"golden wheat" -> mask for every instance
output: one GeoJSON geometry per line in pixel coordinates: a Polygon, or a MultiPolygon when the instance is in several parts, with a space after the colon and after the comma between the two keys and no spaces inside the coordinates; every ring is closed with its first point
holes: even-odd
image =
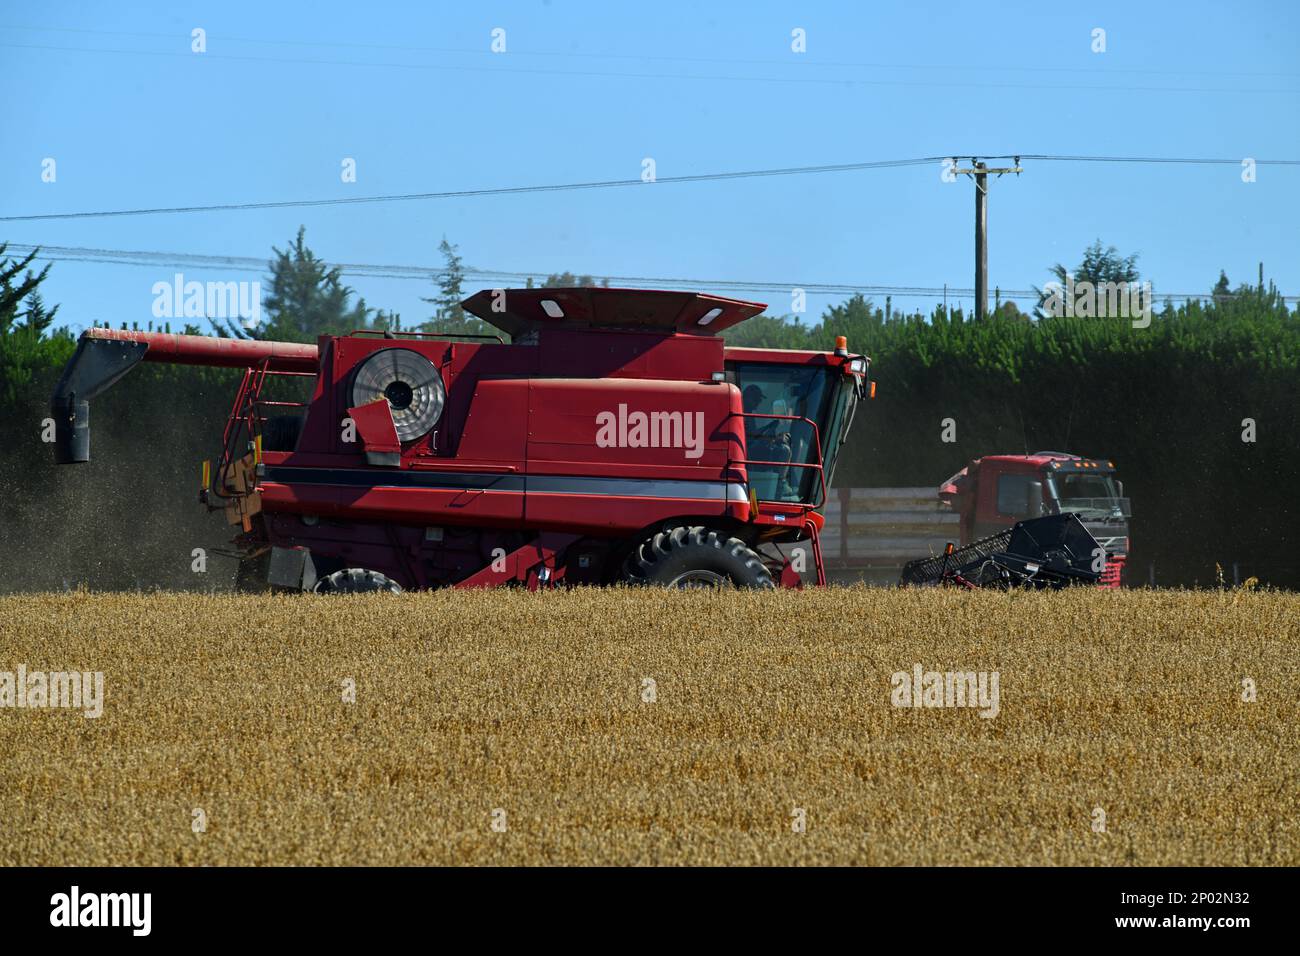
{"type": "Polygon", "coordinates": [[[0,708],[0,864],[654,864],[1299,864],[1300,775],[1294,731],[1300,688],[1300,595],[1236,591],[1017,594],[838,589],[779,593],[580,590],[566,593],[464,592],[350,597],[62,594],[0,598],[0,669],[103,671],[104,714],[91,720],[74,710],[0,708]],[[891,701],[891,674],[924,670],[998,672],[1001,710],[901,708],[891,701]]]}

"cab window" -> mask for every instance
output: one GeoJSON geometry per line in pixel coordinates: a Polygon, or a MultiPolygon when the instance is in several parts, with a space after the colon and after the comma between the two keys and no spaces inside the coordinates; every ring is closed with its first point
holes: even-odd
{"type": "MultiPolygon", "coordinates": [[[[745,418],[747,459],[775,464],[749,466],[750,482],[760,500],[810,502],[820,494],[820,483],[815,469],[794,467],[783,463],[817,463],[817,444],[812,426],[806,421],[783,419],[745,418]]],[[[824,431],[829,402],[829,371],[826,367],[769,363],[737,363],[733,368],[736,386],[740,389],[744,412],[808,418],[824,431]]]]}
{"type": "Polygon", "coordinates": [[[1005,474],[998,477],[997,492],[997,510],[999,514],[1016,516],[1028,514],[1027,502],[1028,487],[1035,479],[1033,475],[1015,474],[1005,474]]]}

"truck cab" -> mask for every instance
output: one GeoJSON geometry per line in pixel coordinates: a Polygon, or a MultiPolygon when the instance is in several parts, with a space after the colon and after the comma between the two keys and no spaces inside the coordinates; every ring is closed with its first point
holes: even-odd
{"type": "Polygon", "coordinates": [[[1090,533],[1107,552],[1107,562],[1100,587],[1118,587],[1129,551],[1129,523],[1132,508],[1112,461],[1053,451],[1042,451],[1023,455],[991,455],[973,460],[939,487],[938,498],[959,515],[962,546],[1005,530],[1017,522],[1050,514],[1077,513],[1090,533]]]}

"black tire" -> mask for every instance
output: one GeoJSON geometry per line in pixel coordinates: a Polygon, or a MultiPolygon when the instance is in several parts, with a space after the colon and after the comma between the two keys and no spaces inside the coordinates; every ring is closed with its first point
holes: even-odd
{"type": "Polygon", "coordinates": [[[302,415],[278,415],[269,417],[262,425],[262,446],[264,450],[290,452],[295,450],[303,427],[304,419],[302,415]]]}
{"type": "Polygon", "coordinates": [[[771,574],[758,554],[739,539],[697,526],[673,528],[656,534],[635,548],[624,564],[624,580],[629,583],[679,588],[728,586],[763,589],[775,587],[771,574]]]}
{"type": "Polygon", "coordinates": [[[347,568],[335,572],[321,579],[317,584],[315,589],[318,593],[333,594],[349,594],[382,592],[401,593],[403,589],[399,584],[380,572],[356,568],[347,568]]]}

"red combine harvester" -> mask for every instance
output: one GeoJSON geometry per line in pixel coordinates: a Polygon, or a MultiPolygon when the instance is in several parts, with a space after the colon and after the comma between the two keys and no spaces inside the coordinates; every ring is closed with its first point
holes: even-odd
{"type": "Polygon", "coordinates": [[[673,586],[801,586],[801,570],[826,583],[818,536],[827,484],[858,400],[872,394],[867,357],[849,354],[842,338],[833,353],[725,347],[717,334],[763,311],[764,305],[687,292],[568,288],[482,291],[466,300],[463,307],[513,338],[366,332],[322,337],[314,345],[97,329],[85,331],[52,397],[59,463],[89,460],[89,402],[141,360],[245,368],[214,469],[205,462],[201,500],[240,528],[235,541],[242,586],[341,592],[422,588],[629,582],[673,586]],[[315,380],[309,403],[276,400],[267,382],[298,376],[315,380]]]}
{"type": "Polygon", "coordinates": [[[1090,459],[1064,452],[1044,451],[1025,455],[990,455],[974,460],[939,486],[938,497],[960,515],[961,544],[965,546],[1005,531],[1015,523],[1048,515],[1076,513],[1107,556],[1098,587],[1118,589],[1129,550],[1130,500],[1123,496],[1123,482],[1116,480],[1114,462],[1090,459]]]}

